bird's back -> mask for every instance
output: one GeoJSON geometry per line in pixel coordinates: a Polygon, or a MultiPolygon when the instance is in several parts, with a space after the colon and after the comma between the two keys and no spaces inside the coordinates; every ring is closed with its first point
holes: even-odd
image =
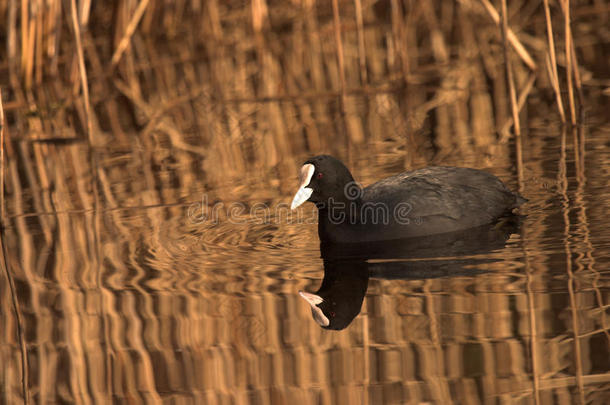
{"type": "Polygon", "coordinates": [[[362,197],[363,203],[384,204],[391,214],[393,223],[400,220],[397,216],[406,216],[406,224],[420,227],[404,231],[412,235],[454,231],[493,222],[499,217],[508,213],[525,200],[517,194],[513,193],[495,176],[484,171],[469,168],[447,167],[429,167],[403,173],[384,179],[365,188],[362,197]]]}

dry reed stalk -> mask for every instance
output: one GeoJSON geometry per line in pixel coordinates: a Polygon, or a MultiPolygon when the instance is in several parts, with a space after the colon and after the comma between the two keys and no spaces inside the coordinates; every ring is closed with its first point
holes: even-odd
{"type": "Polygon", "coordinates": [[[56,75],[58,68],[59,51],[58,46],[61,38],[60,33],[62,28],[61,19],[61,1],[53,1],[50,5],[50,10],[48,14],[48,25],[47,30],[48,34],[47,41],[47,48],[46,52],[47,56],[50,60],[49,65],[48,63],[50,75],[56,75]]]}
{"type": "Polygon", "coordinates": [[[439,26],[438,19],[436,15],[433,3],[428,1],[419,3],[430,31],[430,37],[432,52],[436,61],[442,64],[446,64],[449,60],[449,52],[443,36],[443,33],[439,26]]]}
{"type": "Polygon", "coordinates": [[[547,36],[550,60],[547,64],[547,68],[550,78],[551,83],[555,94],[558,111],[562,122],[565,122],[565,114],[561,97],[558,75],[556,56],[552,25],[551,16],[548,0],[543,1],[544,6],[547,36]]]}
{"type": "Polygon", "coordinates": [[[361,85],[366,87],[368,84],[367,70],[366,63],[366,54],[365,47],[363,22],[362,7],[361,0],[354,0],[355,6],[355,12],[357,29],[358,43],[358,49],[360,72],[360,81],[361,85]]]}
{"type": "Polygon", "coordinates": [[[548,53],[545,57],[545,65],[550,81],[551,85],[556,96],[556,102],[558,105],[558,109],[560,114],[561,121],[565,124],[565,112],[563,107],[563,103],[561,99],[561,94],[558,77],[554,75],[553,70],[553,65],[549,56],[548,53]]]}
{"type": "Polygon", "coordinates": [[[431,385],[437,389],[430,389],[433,396],[436,402],[445,404],[450,402],[451,395],[447,381],[446,371],[444,365],[444,360],[440,329],[438,320],[440,317],[440,310],[436,309],[435,300],[435,295],[432,291],[433,280],[426,280],[423,285],[423,289],[426,312],[429,320],[429,329],[432,351],[435,352],[435,365],[437,369],[437,377],[442,377],[430,381],[431,385]]]}
{"type": "Polygon", "coordinates": [[[83,93],[83,100],[85,108],[87,135],[89,142],[92,143],[92,127],[90,101],[87,74],[84,60],[84,56],[81,39],[80,25],[77,14],[77,9],[75,0],[71,0],[71,14],[77,53],[78,63],[78,68],[80,73],[81,85],[83,93]]]}
{"type": "Polygon", "coordinates": [[[519,133],[515,138],[515,164],[517,169],[518,187],[519,192],[523,193],[524,187],[524,172],[523,155],[523,151],[522,138],[519,133]]]}
{"type": "Polygon", "coordinates": [[[606,310],[604,306],[604,299],[598,283],[601,276],[600,272],[595,269],[595,258],[592,253],[594,251],[594,247],[591,241],[589,222],[587,219],[587,207],[583,198],[587,181],[585,159],[585,127],[578,124],[577,131],[578,136],[574,136],[574,160],[579,163],[576,167],[577,190],[575,193],[575,203],[580,209],[579,219],[584,229],[583,234],[584,243],[587,247],[586,254],[588,269],[593,275],[592,284],[601,318],[600,322],[602,326],[601,329],[606,336],[610,345],[610,325],[607,321],[606,310]]]}
{"type": "Polygon", "coordinates": [[[10,1],[7,16],[7,52],[8,60],[7,60],[9,71],[10,82],[14,83],[16,80],[19,62],[19,58],[17,54],[17,49],[18,37],[16,25],[17,25],[17,1],[10,1]]]}
{"type": "Polygon", "coordinates": [[[150,0],[141,0],[128,24],[124,34],[119,43],[111,59],[111,68],[114,69],[119,62],[124,52],[127,48],[130,42],[131,38],[135,31],[143,15],[146,10],[150,0]]]}
{"type": "Polygon", "coordinates": [[[265,0],[252,0],[251,4],[252,18],[252,22],[253,28],[256,33],[260,33],[268,21],[269,15],[268,7],[265,0]]]}
{"type": "Polygon", "coordinates": [[[341,33],[341,25],[339,9],[338,0],[332,0],[333,14],[333,25],[335,37],[335,42],[337,50],[337,59],[339,75],[340,79],[341,91],[343,97],[345,97],[346,82],[345,77],[344,55],[343,48],[341,33]]]}
{"type": "Polygon", "coordinates": [[[580,345],[579,326],[580,322],[576,308],[576,299],[574,291],[574,276],[572,268],[572,260],[573,254],[571,244],[570,216],[570,207],[568,193],[568,177],[566,159],[566,129],[562,127],[561,136],[561,143],[558,176],[559,191],[562,198],[562,213],[564,224],[563,240],[566,262],[566,270],[568,278],[568,292],[569,296],[572,328],[574,347],[574,352],[576,375],[576,380],[580,397],[580,404],[584,404],[584,390],[582,364],[582,357],[580,345]]]}
{"type": "Polygon", "coordinates": [[[27,354],[23,323],[18,301],[15,285],[6,259],[7,255],[6,244],[4,228],[8,225],[5,221],[4,186],[5,175],[4,152],[4,134],[5,130],[4,113],[2,101],[2,92],[0,88],[0,227],[3,231],[0,234],[0,251],[2,267],[4,267],[11,294],[11,298],[16,319],[18,336],[21,353],[22,377],[22,386],[24,401],[25,405],[29,403],[29,393],[27,387],[29,378],[27,354]]]}
{"type": "Polygon", "coordinates": [[[362,405],[369,405],[370,366],[370,354],[371,348],[370,344],[369,327],[369,314],[366,307],[366,302],[363,306],[362,315],[362,336],[363,358],[363,373],[364,373],[362,382],[363,386],[363,396],[362,405]]]}
{"type": "Polygon", "coordinates": [[[5,271],[8,281],[12,304],[15,314],[18,337],[21,355],[21,366],[22,370],[21,377],[24,404],[29,404],[29,395],[28,384],[29,378],[28,357],[25,339],[25,328],[23,325],[23,320],[19,306],[18,301],[15,284],[8,266],[7,257],[8,250],[7,252],[5,237],[7,233],[3,232],[0,235],[0,243],[1,247],[0,252],[0,259],[5,271]]]}
{"type": "MultiPolygon", "coordinates": [[[[108,117],[107,122],[110,128],[109,130],[114,136],[119,143],[126,143],[127,136],[120,123],[119,113],[120,109],[116,98],[112,98],[103,103],[103,107],[108,117]]],[[[85,49],[87,52],[87,59],[89,62],[91,75],[87,77],[94,77],[103,78],[106,73],[105,67],[102,63],[102,58],[99,53],[89,32],[87,32],[84,39],[85,49]]],[[[108,82],[104,79],[92,80],[91,94],[104,94],[108,82]]]]}
{"type": "MultiPolygon", "coordinates": [[[[20,169],[17,164],[22,159],[14,159],[7,160],[7,175],[10,175],[12,193],[13,197],[13,204],[15,211],[13,216],[15,233],[17,235],[20,248],[20,256],[18,260],[13,256],[8,256],[6,237],[9,232],[0,232],[0,239],[4,266],[8,274],[12,276],[8,266],[8,258],[13,257],[13,264],[16,260],[21,267],[24,278],[23,282],[30,286],[35,286],[31,272],[34,253],[36,251],[33,247],[33,239],[32,235],[28,230],[23,210],[24,206],[23,202],[25,193],[22,187],[22,181],[19,175],[20,169]]],[[[21,314],[21,310],[18,304],[17,295],[14,282],[11,276],[8,281],[12,284],[11,289],[15,292],[12,296],[14,306],[16,302],[17,329],[21,353],[22,369],[22,385],[24,394],[25,402],[29,402],[29,367],[30,361],[25,339],[25,334],[27,330],[27,322],[21,314]]],[[[10,149],[10,143],[7,143],[7,152],[10,157],[17,155],[10,149]]],[[[23,160],[27,161],[28,157],[21,153],[23,160]]],[[[19,147],[23,149],[25,143],[20,143],[19,147]]],[[[14,269],[19,267],[15,265],[14,269]]]]}
{"type": "Polygon", "coordinates": [[[506,0],[501,0],[502,14],[502,25],[501,23],[503,45],[505,64],[506,78],[509,88],[509,92],[513,122],[514,131],[516,136],[520,136],[521,132],[519,117],[519,109],[517,103],[515,86],[511,62],[509,56],[509,50],[507,38],[508,34],[508,26],[507,7],[506,0]]]}
{"type": "Polygon", "coordinates": [[[44,22],[44,13],[45,9],[43,1],[39,1],[37,14],[36,15],[36,27],[35,48],[34,67],[33,65],[34,70],[35,80],[36,85],[40,85],[42,83],[43,73],[43,41],[44,37],[43,37],[45,25],[44,22]]]}
{"type": "MultiPolygon", "coordinates": [[[[100,231],[99,218],[99,201],[98,178],[97,174],[98,168],[96,154],[92,148],[96,141],[93,137],[93,129],[90,102],[88,82],[81,37],[80,25],[87,22],[87,18],[83,14],[88,14],[90,3],[86,0],[81,4],[83,8],[80,21],[78,18],[78,14],[75,0],[71,0],[71,12],[72,22],[77,51],[78,67],[80,75],[85,111],[85,117],[89,147],[89,163],[92,174],[90,179],[93,197],[93,209],[91,215],[86,215],[85,220],[87,223],[88,239],[92,245],[91,249],[92,253],[92,262],[91,266],[95,272],[96,286],[100,296],[100,308],[104,309],[106,307],[104,301],[104,290],[102,280],[101,257],[100,250],[101,250],[99,238],[100,231]]],[[[110,351],[107,347],[104,351],[104,356],[106,375],[106,387],[112,387],[111,374],[111,355],[110,351]]],[[[102,323],[101,328],[104,336],[108,339],[109,335],[109,331],[106,321],[107,317],[103,309],[101,315],[102,323]]],[[[83,251],[88,251],[86,246],[83,251]]]]}
{"type": "Polygon", "coordinates": [[[571,59],[573,63],[574,82],[576,87],[577,93],[580,109],[581,121],[585,119],[582,115],[584,112],[584,98],[582,90],[582,84],[580,72],[579,65],[575,49],[573,38],[572,37],[571,46],[571,59]]]}
{"type": "Polygon", "coordinates": [[[24,72],[27,63],[26,44],[29,44],[28,37],[28,22],[27,24],[28,16],[28,0],[21,0],[21,4],[20,8],[21,12],[21,25],[20,23],[21,31],[21,43],[22,47],[21,52],[21,68],[24,72]]]}
{"type": "MultiPolygon", "coordinates": [[[[528,315],[530,334],[530,344],[532,367],[533,387],[535,404],[540,404],[540,371],[538,347],[538,341],[536,309],[534,291],[532,286],[533,280],[533,273],[529,256],[525,242],[522,246],[526,275],[526,288],[528,307],[528,315]]],[[[526,231],[524,228],[521,233],[522,238],[526,241],[526,231]]]]}
{"type": "Polygon", "coordinates": [[[32,84],[32,80],[35,56],[35,50],[36,42],[35,44],[36,35],[36,20],[30,16],[26,9],[27,18],[26,16],[27,24],[26,30],[28,35],[24,38],[27,42],[22,43],[22,55],[24,55],[25,60],[25,64],[23,68],[24,78],[26,88],[30,88],[32,84]]]}
{"type": "MultiPolygon", "coordinates": [[[[535,73],[532,73],[524,86],[523,90],[519,94],[517,102],[518,112],[521,111],[529,94],[533,88],[533,85],[536,79],[535,73]]],[[[512,117],[509,117],[505,123],[500,131],[501,136],[499,142],[499,143],[503,143],[507,141],[510,134],[509,131],[510,127],[514,122],[512,117]]]]}
{"type": "Polygon", "coordinates": [[[564,14],[564,24],[565,46],[566,68],[568,95],[571,123],[576,125],[576,113],[574,95],[573,85],[572,81],[573,79],[572,75],[574,70],[572,58],[572,38],[570,24],[570,4],[569,0],[563,0],[562,2],[564,14]]]}
{"type": "MultiPolygon", "coordinates": [[[[509,27],[507,30],[507,38],[510,43],[514,49],[524,62],[531,70],[535,71],[537,68],[537,66],[533,59],[511,29],[509,27]]],[[[499,26],[501,25],[500,16],[494,6],[487,0],[480,0],[486,10],[495,23],[499,26]]]]}
{"type": "Polygon", "coordinates": [[[406,85],[410,72],[409,47],[405,38],[406,36],[406,29],[404,21],[403,11],[401,3],[396,0],[391,0],[391,11],[392,31],[392,35],[394,43],[391,49],[393,53],[397,54],[401,65],[402,78],[406,85]]]}
{"type": "Polygon", "coordinates": [[[5,130],[4,125],[4,112],[2,98],[2,90],[0,87],[0,229],[3,229],[5,226],[5,215],[4,192],[5,173],[4,152],[4,134],[5,130]]]}
{"type": "MultiPolygon", "coordinates": [[[[558,377],[546,379],[541,381],[541,390],[551,390],[556,389],[562,387],[570,387],[577,383],[576,378],[571,376],[566,377],[558,377]]],[[[597,385],[606,384],[610,383],[610,374],[606,373],[601,373],[597,374],[589,374],[582,377],[583,383],[585,385],[597,385]]]]}
{"type": "MultiPolygon", "coordinates": [[[[575,206],[579,208],[578,218],[582,228],[583,241],[586,247],[587,270],[593,274],[592,285],[599,310],[601,318],[600,322],[602,326],[601,330],[606,336],[610,344],[610,327],[607,323],[606,314],[603,297],[598,284],[601,275],[595,268],[595,258],[592,253],[595,249],[591,240],[591,233],[587,216],[587,207],[583,197],[585,194],[585,188],[587,181],[585,166],[585,130],[583,125],[578,125],[576,129],[573,129],[574,141],[574,158],[576,171],[577,189],[575,193],[575,206]]],[[[599,332],[598,329],[595,333],[599,332]]],[[[585,336],[581,334],[581,337],[585,336]]]]}
{"type": "MultiPolygon", "coordinates": [[[[44,190],[51,186],[52,181],[45,166],[45,157],[52,154],[56,151],[52,146],[43,144],[34,145],[30,148],[23,149],[30,149],[33,153],[34,163],[32,168],[33,174],[30,185],[32,187],[42,187],[44,190]]],[[[45,193],[41,196],[37,195],[34,202],[36,212],[54,212],[53,204],[49,195],[45,193]]],[[[40,220],[42,231],[44,235],[45,241],[50,246],[53,242],[53,226],[51,218],[43,216],[40,220]]]]}
{"type": "MultiPolygon", "coordinates": [[[[67,152],[72,154],[66,160],[70,161],[76,172],[81,173],[92,172],[90,181],[93,192],[87,189],[85,181],[78,182],[76,189],[82,205],[86,210],[83,216],[81,228],[82,232],[75,239],[74,244],[80,244],[78,251],[89,252],[87,271],[83,271],[82,280],[92,288],[96,288],[99,294],[100,322],[100,333],[104,336],[104,340],[108,342],[112,341],[110,335],[107,318],[107,308],[105,294],[102,281],[102,273],[99,237],[100,232],[99,217],[100,207],[99,209],[98,172],[94,152],[90,149],[88,158],[75,148],[70,148],[67,152]]],[[[106,380],[104,381],[106,389],[112,386],[110,368],[111,360],[116,354],[112,345],[108,345],[103,352],[104,367],[106,380]]],[[[59,179],[65,179],[69,177],[66,172],[64,166],[56,165],[54,178],[59,179]]],[[[98,403],[104,400],[103,391],[93,390],[94,402],[98,403]]],[[[63,181],[57,181],[58,192],[65,190],[70,186],[63,181]]],[[[67,205],[65,210],[69,212],[73,210],[69,200],[57,199],[67,205]]],[[[94,386],[99,386],[101,378],[98,378],[94,386]]]]}
{"type": "Polygon", "coordinates": [[[351,156],[349,146],[349,136],[348,126],[346,122],[347,116],[347,99],[345,91],[346,89],[345,68],[343,46],[341,32],[341,24],[338,0],[332,0],[333,18],[333,23],[337,60],[337,69],[339,74],[341,98],[340,99],[340,106],[341,116],[340,122],[342,123],[341,127],[341,132],[344,136],[344,146],[347,153],[347,161],[349,165],[351,162],[351,156]]]}
{"type": "Polygon", "coordinates": [[[91,9],[91,0],[84,0],[80,1],[80,7],[79,11],[80,19],[80,24],[81,26],[85,26],[88,24],[90,11],[91,9]]]}

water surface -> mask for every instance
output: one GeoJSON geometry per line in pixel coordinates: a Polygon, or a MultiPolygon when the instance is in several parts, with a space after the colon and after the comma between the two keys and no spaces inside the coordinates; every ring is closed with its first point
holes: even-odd
{"type": "Polygon", "coordinates": [[[2,281],[3,397],[10,402],[19,400],[24,382],[33,402],[260,403],[442,403],[606,403],[610,398],[610,233],[608,229],[610,166],[610,127],[593,116],[591,124],[571,130],[533,121],[522,138],[522,179],[512,154],[514,141],[482,153],[429,152],[411,166],[397,138],[380,139],[370,134],[363,143],[342,145],[331,152],[348,162],[355,177],[364,185],[407,168],[432,164],[469,166],[489,170],[528,198],[521,225],[500,244],[459,258],[451,251],[436,250],[436,257],[410,258],[394,266],[385,258],[343,266],[347,289],[365,288],[366,293],[353,318],[339,331],[320,328],[298,291],[315,292],[321,286],[325,268],[318,243],[315,212],[310,204],[291,214],[286,208],[297,185],[297,168],[313,151],[305,150],[272,166],[255,159],[231,170],[211,164],[195,152],[179,159],[171,145],[160,143],[151,149],[117,144],[93,149],[88,143],[15,142],[17,158],[10,161],[4,255],[15,291],[2,281]],[[19,381],[23,357],[27,363],[27,382],[19,381]],[[45,167],[48,178],[33,174],[45,167]],[[19,332],[14,303],[22,319],[19,332]],[[437,264],[442,261],[453,263],[449,270],[437,264]]]}

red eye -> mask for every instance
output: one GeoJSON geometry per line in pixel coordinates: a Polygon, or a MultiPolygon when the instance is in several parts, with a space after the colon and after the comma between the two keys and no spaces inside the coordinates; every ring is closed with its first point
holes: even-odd
{"type": "Polygon", "coordinates": [[[320,179],[323,177],[323,172],[322,174],[321,172],[317,174],[317,178],[320,179]]]}

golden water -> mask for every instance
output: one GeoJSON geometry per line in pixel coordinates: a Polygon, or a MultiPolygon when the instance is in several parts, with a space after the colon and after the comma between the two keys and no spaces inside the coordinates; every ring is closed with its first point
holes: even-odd
{"type": "MultiPolygon", "coordinates": [[[[59,145],[26,142],[18,144],[19,160],[12,160],[6,187],[16,192],[8,201],[8,227],[4,230],[5,258],[14,281],[27,361],[29,397],[36,402],[98,403],[119,400],[151,403],[171,400],[201,403],[579,403],[605,403],[610,396],[610,273],[607,268],[610,249],[607,142],[610,132],[608,126],[584,127],[585,156],[573,150],[580,133],[553,133],[534,128],[523,141],[525,154],[522,193],[529,198],[522,227],[503,247],[475,257],[482,274],[426,279],[404,273],[404,279],[371,277],[360,315],[344,331],[324,331],[312,320],[308,305],[297,295],[298,290],[317,291],[323,274],[315,223],[294,217],[233,214],[229,211],[233,203],[263,203],[272,208],[290,201],[301,157],[270,168],[254,159],[244,168],[221,172],[213,183],[202,169],[202,161],[194,157],[190,163],[172,161],[172,148],[158,144],[149,165],[141,166],[145,152],[112,147],[93,151],[85,144],[59,145]],[[51,168],[47,185],[29,186],[28,176],[41,167],[51,168]],[[98,176],[97,196],[92,191],[89,176],[98,176]],[[95,153],[96,171],[89,166],[88,153],[95,153]],[[201,217],[204,203],[209,216],[201,217]]],[[[22,397],[22,357],[12,297],[5,278],[2,283],[2,318],[3,396],[10,404],[22,397]]],[[[403,155],[389,142],[373,141],[351,158],[354,175],[365,184],[403,169],[403,155]]],[[[476,155],[466,157],[447,154],[441,162],[487,168],[516,189],[519,183],[511,165],[484,166],[476,155]]]]}
{"type": "MultiPolygon", "coordinates": [[[[364,20],[357,23],[351,2],[341,2],[340,51],[330,3],[304,1],[270,5],[269,14],[261,1],[231,8],[222,2],[187,2],[187,14],[153,0],[116,67],[109,64],[133,12],[134,2],[121,2],[116,11],[95,5],[82,39],[91,105],[87,114],[70,28],[33,33],[36,61],[24,75],[26,83],[49,78],[25,91],[19,85],[22,76],[9,69],[21,58],[0,66],[0,80],[11,77],[2,94],[6,113],[0,329],[0,402],[29,403],[363,404],[610,404],[610,156],[604,14],[589,6],[574,10],[576,49],[583,72],[587,115],[581,127],[561,127],[544,63],[545,24],[542,12],[517,3],[510,22],[536,59],[536,73],[511,54],[518,91],[537,79],[521,113],[522,138],[510,135],[510,113],[499,30],[477,2],[417,2],[362,2],[364,20]],[[297,187],[297,171],[305,159],[321,152],[340,157],[364,186],[399,171],[436,164],[466,166],[490,171],[528,198],[521,227],[499,246],[458,259],[441,250],[427,261],[461,261],[463,271],[434,273],[415,259],[401,267],[381,261],[353,267],[370,277],[359,314],[340,332],[320,328],[297,291],[316,292],[324,275],[313,208],[306,203],[295,215],[286,209],[297,187]],[[109,33],[106,26],[117,16],[117,30],[109,33]],[[58,48],[50,47],[59,33],[65,33],[58,48]]],[[[561,36],[556,36],[559,59],[565,60],[561,36]]]]}

